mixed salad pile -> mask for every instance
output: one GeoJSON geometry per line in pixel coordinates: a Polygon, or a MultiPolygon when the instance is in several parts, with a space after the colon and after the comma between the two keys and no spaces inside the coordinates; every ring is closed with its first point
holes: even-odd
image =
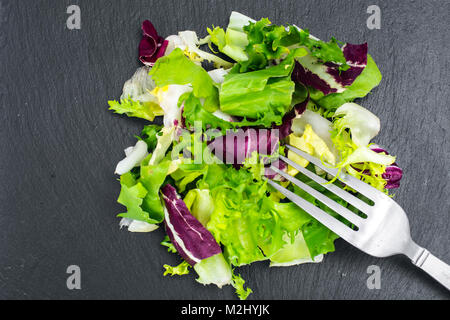
{"type": "Polygon", "coordinates": [[[367,95],[381,81],[381,75],[373,59],[368,53],[367,43],[357,45],[339,42],[334,38],[327,42],[318,39],[294,25],[274,25],[267,19],[255,20],[233,11],[227,28],[207,28],[208,35],[200,40],[194,31],[183,31],[165,38],[160,36],[150,21],[142,23],[143,37],[139,46],[139,58],[143,65],[125,84],[119,101],[109,101],[110,111],[149,120],[135,146],[125,149],[125,158],[117,165],[116,174],[120,175],[121,190],[118,200],[127,210],[119,215],[121,226],[132,232],[150,232],[162,226],[168,235],[160,242],[170,253],[178,253],[182,259],[177,266],[164,265],[164,275],[185,275],[194,269],[201,284],[232,285],[240,299],[246,299],[251,292],[235,268],[255,262],[268,260],[271,266],[290,266],[310,262],[321,262],[325,254],[334,251],[335,234],[268,185],[267,179],[272,179],[339,219],[335,212],[299,188],[282,179],[272,167],[285,171],[358,214],[358,210],[279,159],[280,154],[328,179],[332,183],[353,193],[363,201],[367,199],[284,147],[287,143],[321,159],[326,164],[343,170],[384,192],[399,187],[402,171],[387,151],[371,142],[380,130],[380,118],[352,101],[367,95]],[[157,116],[163,116],[163,126],[152,123],[157,116]]]}

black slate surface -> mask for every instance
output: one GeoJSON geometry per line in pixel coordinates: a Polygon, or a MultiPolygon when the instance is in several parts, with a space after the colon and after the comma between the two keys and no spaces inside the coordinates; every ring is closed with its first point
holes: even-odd
{"type": "MultiPolygon", "coordinates": [[[[126,1],[83,0],[49,1],[0,0],[0,99],[1,103],[0,212],[0,299],[235,299],[232,288],[204,287],[194,281],[194,275],[163,279],[163,263],[176,264],[179,260],[158,244],[163,237],[162,229],[150,234],[138,235],[119,230],[116,215],[123,208],[115,202],[120,188],[113,173],[116,164],[123,156],[123,148],[133,144],[144,122],[115,115],[107,111],[107,100],[119,97],[123,84],[138,67],[137,48],[140,38],[140,22],[150,18],[162,35],[166,36],[190,28],[204,37],[206,27],[213,25],[226,26],[231,10],[236,10],[255,18],[268,17],[275,23],[294,23],[310,30],[317,37],[328,40],[332,35],[344,42],[358,43],[367,41],[372,55],[383,73],[383,83],[360,103],[381,117],[382,130],[376,141],[398,156],[398,163],[404,170],[402,186],[396,193],[396,199],[409,215],[413,239],[450,263],[449,237],[450,95],[448,76],[450,70],[449,1],[282,1],[270,0],[248,1],[126,1]],[[82,30],[66,29],[66,8],[72,4],[81,6],[82,30]],[[81,290],[68,290],[66,286],[66,267],[79,264],[81,271],[81,290]],[[382,19],[380,31],[366,28],[367,7],[374,3],[381,8],[382,19]]],[[[336,252],[327,256],[322,264],[270,269],[264,262],[241,268],[240,272],[254,292],[249,299],[449,299],[449,293],[402,257],[379,259],[368,256],[340,240],[336,244],[336,252]],[[367,267],[374,264],[381,267],[381,290],[369,290],[366,285],[367,267]]]]}

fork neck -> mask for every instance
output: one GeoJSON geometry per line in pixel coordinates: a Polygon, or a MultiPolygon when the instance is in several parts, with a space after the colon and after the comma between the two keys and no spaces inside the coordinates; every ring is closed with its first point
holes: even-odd
{"type": "Polygon", "coordinates": [[[413,240],[410,240],[408,244],[405,247],[403,253],[410,258],[415,264],[418,259],[419,259],[425,249],[416,244],[413,240]]]}

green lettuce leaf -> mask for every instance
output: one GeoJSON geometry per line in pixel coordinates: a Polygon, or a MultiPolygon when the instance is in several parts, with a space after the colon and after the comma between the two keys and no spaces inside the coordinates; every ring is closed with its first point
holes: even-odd
{"type": "Polygon", "coordinates": [[[295,84],[291,81],[290,77],[293,67],[293,59],[287,59],[278,65],[262,70],[244,73],[239,73],[231,72],[225,76],[225,80],[220,89],[219,97],[221,110],[226,113],[232,115],[257,119],[263,118],[267,114],[271,114],[278,117],[277,124],[280,124],[282,117],[291,107],[292,95],[295,89],[295,84]]]}
{"type": "MultiPolygon", "coordinates": [[[[322,62],[331,62],[341,64],[341,69],[345,71],[348,67],[344,55],[337,42],[333,37],[331,41],[326,42],[310,37],[308,30],[302,30],[294,26],[272,25],[269,19],[264,18],[256,22],[251,22],[243,28],[247,36],[248,44],[245,50],[248,59],[239,63],[239,68],[240,72],[246,72],[249,70],[259,70],[268,66],[270,62],[286,58],[289,54],[296,56],[295,50],[302,48],[307,48],[309,54],[317,58],[322,62]]],[[[305,51],[303,49],[299,52],[305,51]]]]}
{"type": "Polygon", "coordinates": [[[216,27],[213,29],[208,28],[207,30],[210,36],[210,41],[218,47],[219,51],[238,62],[240,62],[248,60],[248,57],[245,51],[246,46],[248,45],[247,35],[243,32],[236,31],[229,28],[225,32],[222,28],[216,27]]]}
{"type": "Polygon", "coordinates": [[[126,81],[123,87],[123,91],[119,101],[114,100],[108,102],[110,109],[119,114],[126,114],[130,117],[136,117],[145,119],[150,121],[154,120],[155,116],[159,116],[163,115],[163,111],[159,105],[156,97],[149,92],[154,89],[155,84],[148,74],[148,67],[140,67],[130,79],[126,81]]]}
{"type": "Polygon", "coordinates": [[[288,235],[293,242],[296,233],[310,231],[304,240],[311,248],[311,254],[319,254],[333,251],[323,245],[336,240],[331,235],[329,230],[325,228],[319,230],[313,218],[293,203],[279,203],[270,199],[269,190],[265,181],[261,179],[255,179],[251,168],[238,170],[222,165],[208,166],[208,171],[197,185],[200,187],[209,188],[214,202],[214,208],[207,226],[217,241],[223,245],[225,257],[235,266],[245,265],[254,262],[268,259],[275,254],[286,245],[285,235],[288,235]],[[317,238],[320,230],[322,238],[317,238]]]}
{"type": "Polygon", "coordinates": [[[154,165],[156,165],[162,161],[166,155],[166,154],[168,150],[172,145],[174,140],[175,128],[176,127],[163,127],[161,131],[157,134],[157,143],[149,161],[149,164],[154,165]]]}
{"type": "Polygon", "coordinates": [[[278,251],[270,257],[270,266],[289,266],[306,262],[312,262],[311,255],[302,233],[303,232],[298,232],[293,241],[290,238],[286,233],[285,236],[285,240],[287,243],[278,251]]]}
{"type": "Polygon", "coordinates": [[[117,202],[121,204],[127,208],[127,212],[118,214],[118,218],[119,217],[142,221],[152,224],[162,222],[158,220],[150,218],[149,213],[143,210],[142,205],[145,198],[148,192],[142,183],[136,181],[131,173],[128,173],[121,176],[120,180],[121,184],[121,191],[117,202]]]}
{"type": "Polygon", "coordinates": [[[167,247],[167,251],[170,253],[177,253],[177,251],[175,247],[168,236],[169,235],[166,235],[163,240],[160,244],[163,246],[167,247]]]}
{"type": "Polygon", "coordinates": [[[127,212],[119,214],[119,217],[142,221],[152,224],[163,222],[164,216],[163,207],[160,200],[159,193],[160,188],[166,179],[171,161],[166,160],[157,165],[148,165],[150,157],[149,155],[141,164],[140,168],[124,174],[120,177],[121,191],[117,202],[123,205],[127,208],[127,212]]]}
{"type": "Polygon", "coordinates": [[[193,189],[188,192],[183,200],[191,213],[198,220],[202,223],[202,225],[206,226],[210,219],[211,214],[214,210],[214,202],[212,198],[208,189],[193,189]]]}
{"type": "Polygon", "coordinates": [[[121,99],[120,102],[115,100],[108,101],[109,106],[110,106],[109,110],[111,110],[118,114],[125,114],[130,117],[135,117],[145,119],[149,121],[152,121],[156,118],[154,117],[163,115],[163,111],[157,103],[153,102],[146,102],[144,103],[127,98],[125,99],[121,99]]]}
{"type": "MultiPolygon", "coordinates": [[[[298,211],[303,211],[304,217],[308,216],[309,217],[308,221],[304,221],[300,229],[302,232],[305,241],[312,258],[313,258],[321,254],[326,254],[335,250],[334,241],[339,238],[337,235],[301,209],[299,207],[298,211]]],[[[299,196],[315,205],[334,217],[346,223],[338,214],[297,186],[291,184],[288,188],[299,196]]],[[[343,200],[319,184],[311,180],[305,176],[299,173],[296,178],[335,201],[344,207],[348,207],[348,203],[343,200]]],[[[307,168],[311,171],[314,171],[314,165],[309,164],[307,168]]],[[[343,187],[339,182],[335,182],[335,186],[343,187]]]]}
{"type": "Polygon", "coordinates": [[[314,219],[309,224],[305,225],[302,229],[304,239],[308,247],[311,257],[314,258],[319,255],[329,253],[335,251],[334,241],[339,238],[339,236],[314,219]]]}
{"type": "Polygon", "coordinates": [[[193,89],[193,92],[196,97],[205,99],[204,106],[206,110],[213,112],[219,108],[218,91],[207,71],[186,57],[181,49],[178,48],[174,50],[167,56],[159,58],[150,72],[150,74],[158,87],[162,87],[175,84],[180,85],[191,85],[193,89]]]}
{"type": "Polygon", "coordinates": [[[164,276],[168,275],[172,276],[176,275],[180,275],[178,276],[189,274],[189,269],[191,266],[185,261],[183,261],[183,262],[176,266],[171,266],[166,264],[163,266],[165,269],[164,276]]]}
{"type": "Polygon", "coordinates": [[[267,112],[257,119],[248,120],[244,118],[243,120],[233,122],[229,122],[218,117],[206,110],[206,108],[202,105],[200,100],[191,93],[187,93],[180,98],[180,102],[184,102],[183,115],[185,119],[185,123],[188,128],[194,128],[197,122],[201,124],[201,128],[205,131],[209,129],[217,129],[224,135],[228,129],[233,129],[241,127],[254,126],[258,126],[271,127],[272,123],[281,124],[282,118],[279,114],[275,114],[273,110],[267,112]]]}
{"type": "Polygon", "coordinates": [[[332,62],[336,63],[341,64],[340,70],[347,70],[349,67],[342,51],[338,44],[338,41],[333,37],[327,42],[311,37],[308,30],[301,30],[293,26],[289,26],[289,30],[286,36],[278,40],[281,44],[286,45],[291,45],[306,46],[309,50],[310,54],[324,63],[327,62],[332,62]]]}
{"type": "Polygon", "coordinates": [[[153,152],[153,151],[156,147],[158,141],[158,137],[157,134],[161,131],[162,127],[161,125],[153,124],[151,125],[146,125],[143,129],[140,137],[137,137],[138,139],[143,141],[147,144],[149,152],[153,152]]]}
{"type": "Polygon", "coordinates": [[[233,125],[229,122],[219,118],[209,111],[201,104],[200,99],[196,97],[193,93],[188,93],[180,97],[180,101],[184,101],[183,116],[185,119],[185,123],[188,128],[194,128],[196,121],[201,122],[203,131],[209,128],[219,129],[219,128],[223,131],[227,129],[233,128],[233,125]]]}
{"type": "Polygon", "coordinates": [[[247,298],[253,291],[249,288],[244,289],[245,280],[244,280],[240,274],[238,274],[234,273],[234,269],[233,271],[231,283],[232,285],[235,289],[236,294],[237,294],[240,300],[246,300],[247,298]]]}
{"type": "Polygon", "coordinates": [[[248,44],[247,34],[244,32],[243,27],[249,24],[253,20],[237,12],[231,12],[230,19],[226,31],[219,27],[212,29],[208,28],[207,30],[210,36],[210,41],[218,47],[219,51],[238,62],[249,60],[245,49],[248,44]]]}
{"type": "Polygon", "coordinates": [[[222,253],[210,257],[202,260],[194,265],[194,269],[199,277],[197,280],[200,283],[205,285],[210,284],[216,284],[220,289],[223,285],[227,285],[231,283],[232,275],[232,271],[229,263],[225,259],[222,253]]]}
{"type": "Polygon", "coordinates": [[[139,181],[145,188],[147,192],[144,198],[143,198],[142,209],[149,213],[150,218],[158,222],[163,221],[164,217],[164,211],[163,206],[160,199],[159,192],[160,188],[164,182],[168,172],[171,162],[170,160],[166,160],[156,165],[142,164],[140,170],[140,177],[139,181]]]}
{"type": "Polygon", "coordinates": [[[242,265],[257,261],[266,259],[259,246],[264,240],[271,241],[270,236],[276,237],[275,232],[269,232],[277,227],[270,212],[271,207],[265,194],[267,187],[264,181],[253,182],[253,174],[244,169],[239,170],[223,165],[209,165],[206,173],[202,179],[197,183],[197,187],[202,189],[209,188],[214,202],[214,210],[207,225],[217,242],[223,244],[225,257],[234,265],[242,265]]]}

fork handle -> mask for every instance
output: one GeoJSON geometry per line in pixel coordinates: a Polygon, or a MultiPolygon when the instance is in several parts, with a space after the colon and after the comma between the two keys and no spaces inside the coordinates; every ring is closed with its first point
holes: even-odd
{"type": "Polygon", "coordinates": [[[449,290],[450,290],[450,266],[429,252],[428,250],[421,248],[417,255],[412,260],[413,264],[414,264],[423,270],[449,290]]]}

